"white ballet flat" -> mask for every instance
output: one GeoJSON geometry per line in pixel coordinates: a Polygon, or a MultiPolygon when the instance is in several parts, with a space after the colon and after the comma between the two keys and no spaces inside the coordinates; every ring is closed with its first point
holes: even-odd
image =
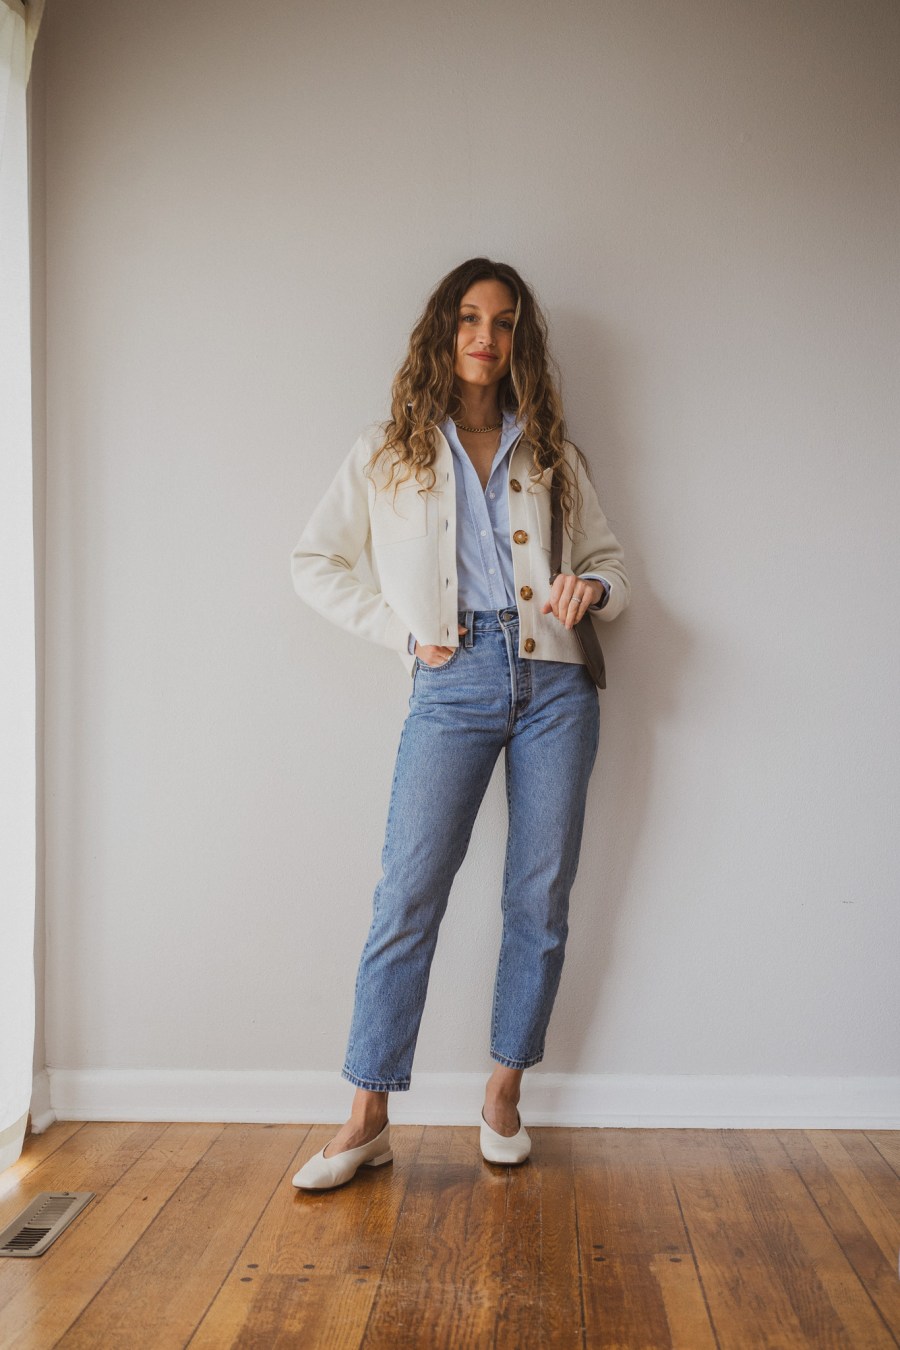
{"type": "Polygon", "coordinates": [[[519,1126],[518,1132],[511,1136],[502,1135],[491,1128],[481,1111],[480,1145],[482,1156],[488,1161],[504,1164],[518,1164],[528,1157],[531,1147],[531,1139],[521,1121],[521,1117],[517,1111],[519,1126]]]}
{"type": "Polygon", "coordinates": [[[351,1179],[361,1165],[377,1166],[392,1160],[393,1155],[390,1143],[390,1126],[389,1121],[380,1133],[372,1140],[360,1146],[326,1157],[323,1152],[327,1144],[307,1161],[293,1177],[292,1184],[297,1188],[322,1189],[343,1185],[351,1179]]]}

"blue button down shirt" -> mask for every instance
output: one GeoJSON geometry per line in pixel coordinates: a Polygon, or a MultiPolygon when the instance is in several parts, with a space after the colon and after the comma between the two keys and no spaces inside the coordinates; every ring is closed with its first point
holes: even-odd
{"type": "MultiPolygon", "coordinates": [[[[453,420],[448,417],[440,427],[452,450],[456,487],[456,539],[458,590],[457,610],[496,610],[516,607],[507,493],[509,454],[522,429],[514,413],[505,411],[500,442],[492,463],[486,488],[482,488],[475,466],[460,441],[453,420]]],[[[606,604],[612,584],[597,573],[578,574],[601,581],[605,589],[602,599],[588,608],[598,611],[606,604]]],[[[416,638],[410,633],[408,650],[414,653],[416,638]]]]}

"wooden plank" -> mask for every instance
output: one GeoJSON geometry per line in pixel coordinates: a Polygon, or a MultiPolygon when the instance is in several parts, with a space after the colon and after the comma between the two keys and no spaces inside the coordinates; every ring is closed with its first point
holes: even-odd
{"type": "Polygon", "coordinates": [[[358,1346],[369,1318],[425,1127],[391,1125],[393,1161],[376,1168],[362,1167],[347,1185],[322,1192],[296,1190],[290,1182],[298,1167],[336,1135],[336,1125],[312,1128],[299,1159],[294,1159],[267,1202],[258,1225],[241,1248],[231,1271],[191,1341],[191,1350],[220,1350],[224,1344],[236,1350],[264,1350],[277,1344],[335,1348],[358,1346]]]}
{"type": "MultiPolygon", "coordinates": [[[[871,1345],[894,1345],[900,1326],[900,1287],[897,1266],[900,1243],[900,1180],[875,1145],[859,1131],[777,1131],[779,1141],[833,1240],[827,1253],[817,1252],[817,1267],[831,1301],[840,1309],[847,1324],[857,1318],[856,1305],[860,1301],[867,1315],[858,1319],[860,1328],[870,1326],[871,1345]]],[[[791,1211],[796,1224],[801,1205],[792,1196],[791,1211]]],[[[854,1344],[868,1344],[859,1329],[854,1344]]]]}
{"type": "Polygon", "coordinates": [[[499,1247],[501,1259],[495,1346],[500,1350],[542,1350],[546,1347],[583,1347],[584,1323],[579,1266],[571,1131],[551,1127],[530,1129],[533,1150],[527,1163],[508,1168],[507,1203],[499,1243],[496,1224],[485,1232],[484,1242],[499,1247]]]}
{"type": "Polygon", "coordinates": [[[807,1345],[804,1334],[779,1277],[777,1258],[757,1224],[736,1166],[728,1130],[680,1129],[666,1131],[660,1142],[684,1218],[687,1234],[705,1292],[719,1344],[724,1347],[777,1345],[785,1350],[807,1345]]]}
{"type": "MultiPolygon", "coordinates": [[[[14,1198],[10,1207],[2,1202],[9,1193],[20,1193],[18,1189],[26,1178],[69,1139],[83,1128],[83,1122],[73,1121],[58,1121],[41,1134],[30,1134],[26,1136],[20,1158],[11,1166],[0,1174],[0,1227],[11,1221],[28,1200],[19,1203],[14,1198]]],[[[50,1188],[37,1186],[37,1191],[50,1188]]],[[[35,1193],[29,1188],[28,1195],[35,1193]]]]}
{"type": "Polygon", "coordinates": [[[857,1132],[865,1137],[887,1162],[896,1176],[900,1177],[900,1130],[873,1130],[857,1132]]]}
{"type": "Polygon", "coordinates": [[[288,1125],[230,1124],[212,1127],[195,1125],[176,1127],[200,1132],[218,1130],[137,1243],[111,1274],[93,1300],[56,1345],[71,1350],[77,1347],[132,1350],[166,1350],[186,1345],[213,1298],[217,1294],[268,1199],[298,1151],[298,1126],[288,1125]]]}
{"type": "Polygon", "coordinates": [[[808,1345],[894,1347],[895,1341],[874,1311],[869,1298],[795,1166],[784,1140],[805,1134],[801,1131],[765,1131],[730,1132],[730,1143],[754,1219],[776,1265],[777,1275],[794,1311],[808,1345]]]}
{"type": "Polygon", "coordinates": [[[900,1179],[888,1161],[863,1132],[850,1130],[807,1131],[809,1138],[888,1261],[893,1263],[900,1241],[900,1179]]]}
{"type": "Polygon", "coordinates": [[[584,1295],[587,1346],[633,1350],[679,1346],[689,1350],[712,1350],[716,1343],[702,1285],[662,1147],[662,1130],[609,1128],[601,1130],[585,1129],[572,1132],[580,1263],[584,1295]]]}
{"type": "Polygon", "coordinates": [[[840,1264],[840,1254],[815,1206],[811,1204],[778,1137],[770,1131],[665,1131],[664,1145],[721,1346],[777,1345],[785,1350],[801,1347],[893,1346],[893,1340],[846,1281],[849,1271],[840,1264]],[[817,1263],[827,1259],[832,1274],[840,1267],[843,1278],[835,1294],[840,1307],[835,1306],[817,1263]]]}
{"type": "Polygon", "coordinates": [[[29,1346],[52,1346],[68,1330],[152,1224],[175,1191],[223,1127],[188,1124],[97,1122],[83,1125],[27,1176],[27,1195],[21,1196],[21,1209],[33,1195],[46,1190],[95,1190],[96,1196],[42,1256],[31,1260],[11,1259],[0,1261],[0,1345],[11,1346],[23,1338],[29,1346]]]}
{"type": "Polygon", "coordinates": [[[498,1222],[501,1204],[505,1205],[506,1175],[487,1178],[482,1170],[488,1166],[480,1154],[477,1127],[429,1127],[425,1130],[362,1345],[367,1350],[388,1347],[437,1350],[492,1345],[496,1311],[498,1269],[489,1231],[491,1220],[498,1222]]]}

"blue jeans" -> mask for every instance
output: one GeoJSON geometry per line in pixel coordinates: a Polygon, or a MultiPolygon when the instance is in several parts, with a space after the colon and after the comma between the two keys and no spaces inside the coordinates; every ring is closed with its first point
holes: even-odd
{"type": "Polygon", "coordinates": [[[477,814],[501,748],[505,748],[508,836],[501,903],[502,935],[493,1001],[489,1054],[498,1063],[522,1069],[540,1061],[563,966],[568,927],[568,903],[580,853],[587,790],[599,743],[599,694],[584,664],[520,659],[517,609],[460,611],[458,620],[469,628],[449,660],[434,668],[417,659],[407,717],[402,728],[391,791],[380,878],[374,893],[372,921],[358,967],[354,1008],[342,1077],[360,1087],[380,1091],[407,1090],[437,937],[455,874],[463,861],[477,814]]]}

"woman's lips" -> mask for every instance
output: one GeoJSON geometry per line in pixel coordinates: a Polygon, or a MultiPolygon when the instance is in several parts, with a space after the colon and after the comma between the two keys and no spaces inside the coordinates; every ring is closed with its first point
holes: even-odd
{"type": "Polygon", "coordinates": [[[472,358],[485,361],[494,361],[498,359],[497,357],[488,353],[468,353],[472,358]]]}

